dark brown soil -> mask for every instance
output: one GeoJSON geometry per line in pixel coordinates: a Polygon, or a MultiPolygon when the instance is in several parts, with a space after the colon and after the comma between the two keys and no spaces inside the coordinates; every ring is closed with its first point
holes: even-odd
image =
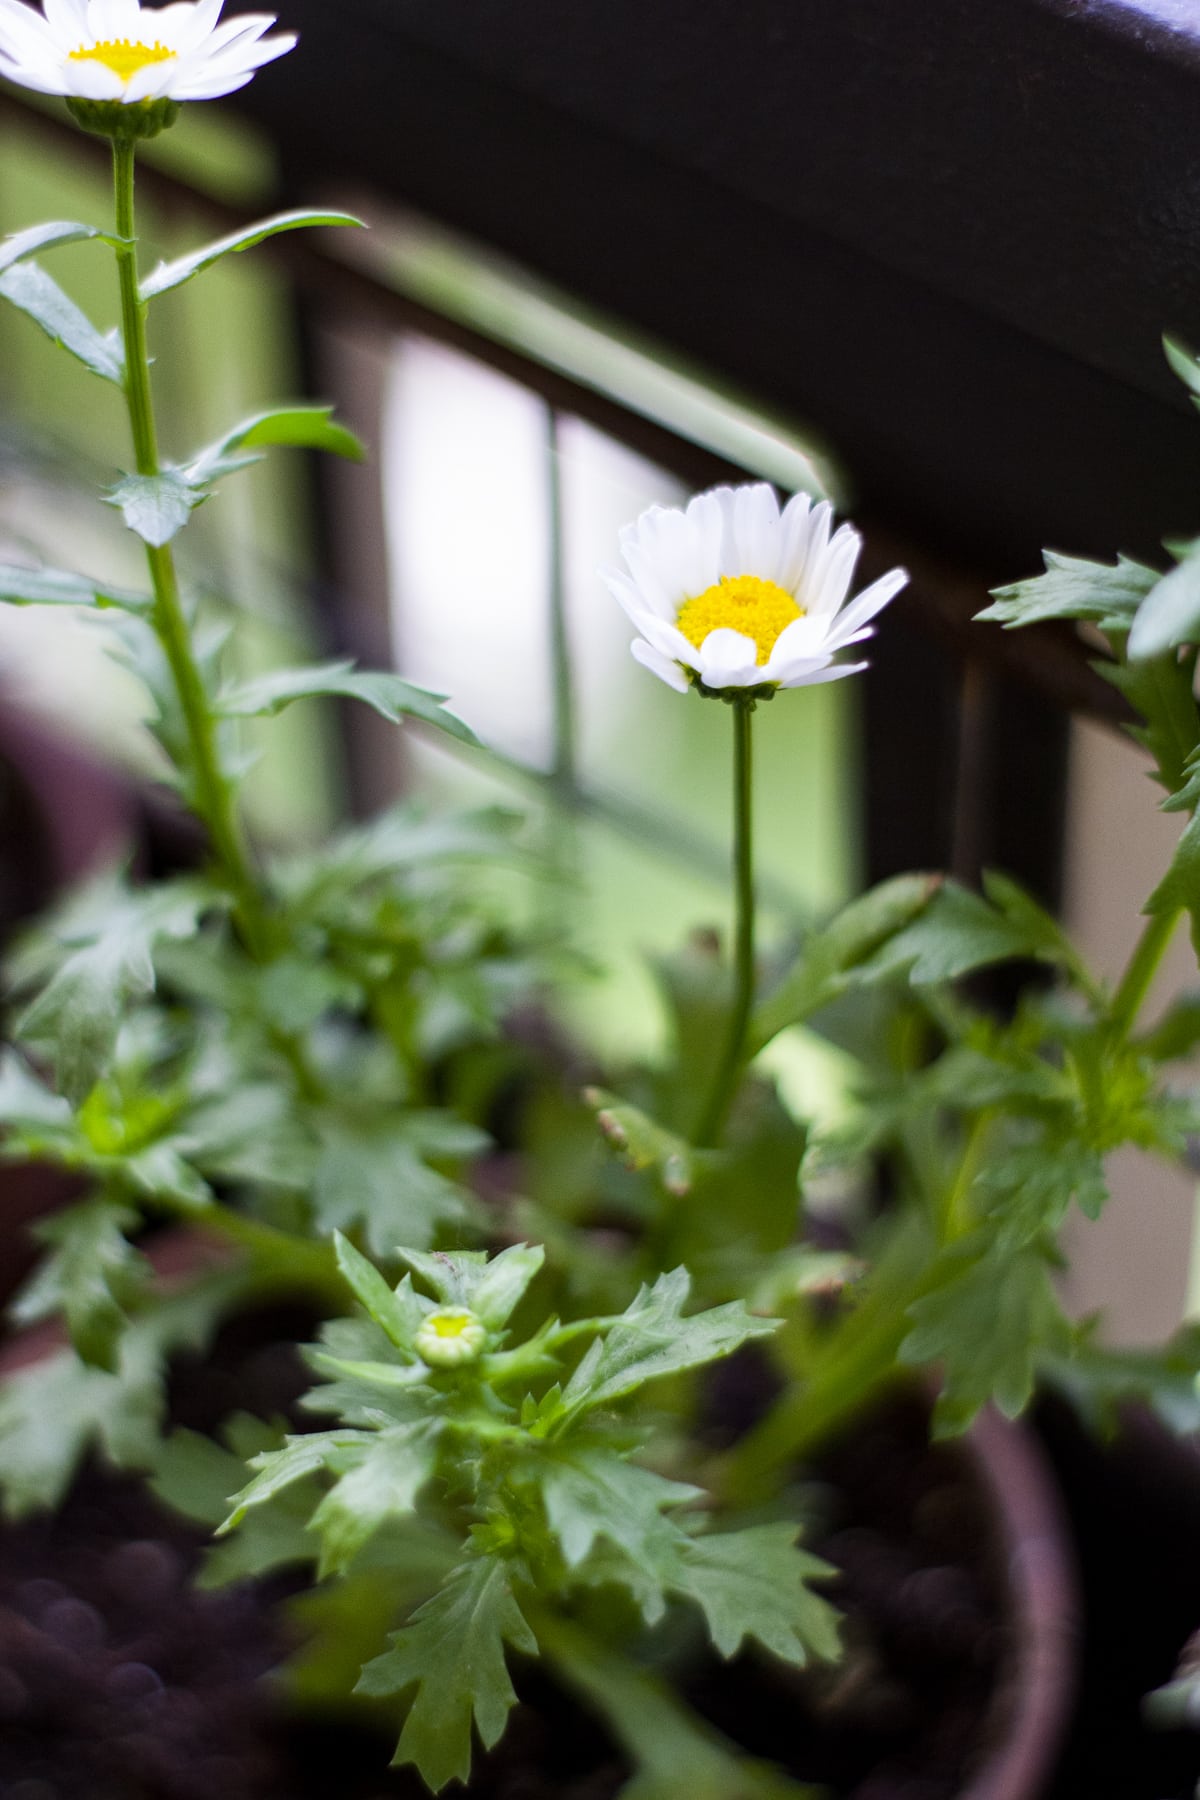
{"type": "MultiPolygon", "coordinates": [[[[391,1743],[363,1730],[287,1725],[264,1677],[286,1649],[268,1592],[247,1588],[200,1595],[188,1585],[201,1543],[129,1482],[89,1470],[60,1514],[0,1534],[0,1800],[333,1800],[422,1800],[426,1790],[410,1773],[386,1771],[391,1743]]],[[[825,1457],[807,1497],[820,1523],[810,1543],[844,1572],[835,1595],[847,1618],[848,1659],[837,1669],[798,1677],[753,1655],[696,1669],[685,1684],[689,1698],[731,1737],[845,1800],[954,1800],[979,1753],[1005,1644],[987,1508],[972,1461],[958,1449],[930,1449],[920,1403],[894,1402],[825,1457]]],[[[603,1731],[530,1668],[517,1674],[522,1701],[499,1748],[477,1762],[471,1800],[610,1800],[630,1771],[603,1731]]],[[[234,1406],[274,1409],[303,1382],[290,1351],[229,1343],[223,1369],[182,1370],[174,1393],[177,1415],[203,1427],[234,1406]]]]}

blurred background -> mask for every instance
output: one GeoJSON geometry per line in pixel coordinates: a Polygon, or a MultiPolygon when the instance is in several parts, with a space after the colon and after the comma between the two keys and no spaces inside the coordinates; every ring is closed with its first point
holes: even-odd
{"type": "MultiPolygon", "coordinates": [[[[915,29],[883,0],[674,4],[577,4],[569,32],[544,0],[467,0],[452,10],[412,0],[298,0],[282,17],[302,46],[224,106],[185,109],[179,128],[147,147],[139,202],[147,261],[289,203],[347,205],[371,230],[297,235],[223,265],[157,305],[152,323],[165,451],[180,456],[269,399],[328,399],[370,446],[365,466],[318,467],[287,453],[225,485],[182,541],[190,581],[235,619],[234,653],[247,669],[280,657],[352,654],[446,692],[500,759],[471,759],[349,711],[296,708],[269,728],[247,795],[260,840],[296,841],[398,795],[543,804],[562,870],[554,895],[532,887],[517,904],[562,907],[588,963],[569,991],[574,1016],[611,1048],[652,1050],[662,1029],[646,960],[697,927],[727,928],[728,733],[723,712],[669,692],[629,660],[630,627],[598,579],[626,520],[717,481],[757,478],[832,496],[866,532],[862,579],[902,560],[914,583],[884,620],[867,678],[792,695],[759,711],[758,824],[767,941],[898,868],[1007,869],[1062,911],[1102,970],[1119,969],[1178,825],[1156,813],[1140,752],[1120,734],[1120,699],[1088,669],[1086,644],[1064,629],[1007,636],[969,623],[992,585],[1034,572],[1042,544],[1087,555],[1154,554],[1197,522],[1200,432],[1160,360],[1161,328],[1200,336],[1200,187],[1188,158],[1200,57],[1177,8],[1000,0],[986,12],[935,0],[915,29]]],[[[0,555],[137,579],[137,547],[95,495],[124,439],[119,404],[7,309],[0,317],[0,555]]],[[[1200,1304],[1193,1183],[1140,1157],[1119,1168],[1113,1208],[1075,1235],[1068,1297],[1123,1341],[1156,1339],[1200,1304]]],[[[0,617],[0,699],[139,781],[154,777],[134,689],[83,621],[29,612],[0,617]]],[[[52,216],[107,221],[106,154],[30,95],[0,99],[0,232],[52,216]]],[[[776,1053],[789,1103],[824,1118],[845,1104],[835,1055],[797,1032],[776,1053]]],[[[86,244],[56,253],[55,274],[99,323],[116,317],[108,258],[86,244]]],[[[1162,993],[1195,977],[1182,941],[1162,993]]]]}

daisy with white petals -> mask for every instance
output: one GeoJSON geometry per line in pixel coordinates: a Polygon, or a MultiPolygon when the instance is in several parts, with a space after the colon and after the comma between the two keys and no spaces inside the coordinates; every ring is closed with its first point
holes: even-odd
{"type": "Polygon", "coordinates": [[[44,0],[41,14],[22,0],[0,0],[0,75],[29,88],[77,100],[133,104],[157,101],[196,101],[224,96],[247,84],[259,67],[293,48],[295,35],[263,36],[275,21],[272,15],[248,14],[219,23],[223,0],[179,0],[161,7],[141,6],[138,0],[44,0]]]}
{"type": "Polygon", "coordinates": [[[812,505],[807,495],[795,495],[781,512],[773,490],[766,484],[717,489],[692,499],[685,510],[652,507],[620,535],[626,570],[606,572],[606,582],[641,634],[631,647],[635,658],[679,692],[696,683],[709,692],[803,686],[851,675],[867,666],[862,662],[834,662],[838,653],[873,635],[871,621],[908,581],[906,571],[894,568],[845,605],[861,544],[860,534],[847,524],[832,532],[832,509],[828,501],[812,505]]]}

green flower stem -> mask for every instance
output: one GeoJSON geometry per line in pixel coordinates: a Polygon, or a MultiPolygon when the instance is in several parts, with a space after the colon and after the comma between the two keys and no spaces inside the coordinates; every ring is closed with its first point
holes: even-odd
{"type": "Polygon", "coordinates": [[[1182,908],[1151,916],[1134,950],[1114,996],[1110,1010],[1110,1020],[1122,1036],[1126,1036],[1133,1028],[1159,966],[1183,912],[1182,908]]]}
{"type": "MultiPolygon", "coordinates": [[[[235,811],[230,786],[221,770],[216,747],[215,722],[192,648],[171,547],[145,545],[154,598],[153,625],[168,662],[187,729],[195,782],[194,805],[210,834],[212,847],[234,898],[237,920],[248,948],[260,954],[267,934],[262,902],[235,811]]],[[[138,474],[154,477],[161,473],[145,331],[146,307],[139,294],[134,198],[135,143],[130,138],[113,139],[113,158],[118,266],[125,365],[124,384],[138,474]]]]}
{"type": "Polygon", "coordinates": [[[727,1038],[711,1091],[695,1137],[698,1146],[715,1147],[720,1143],[745,1059],[747,1036],[755,992],[755,901],[753,867],[753,808],[752,716],[755,704],[753,698],[739,696],[730,703],[734,719],[734,833],[733,864],[736,920],[735,933],[735,985],[727,1038]]]}

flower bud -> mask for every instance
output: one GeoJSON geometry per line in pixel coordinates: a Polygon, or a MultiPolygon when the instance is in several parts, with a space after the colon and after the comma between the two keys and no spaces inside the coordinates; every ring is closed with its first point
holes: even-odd
{"type": "Polygon", "coordinates": [[[485,1326],[475,1313],[464,1307],[441,1307],[427,1315],[415,1336],[414,1347],[426,1364],[435,1369],[450,1369],[475,1361],[485,1346],[488,1334],[485,1326]]]}

